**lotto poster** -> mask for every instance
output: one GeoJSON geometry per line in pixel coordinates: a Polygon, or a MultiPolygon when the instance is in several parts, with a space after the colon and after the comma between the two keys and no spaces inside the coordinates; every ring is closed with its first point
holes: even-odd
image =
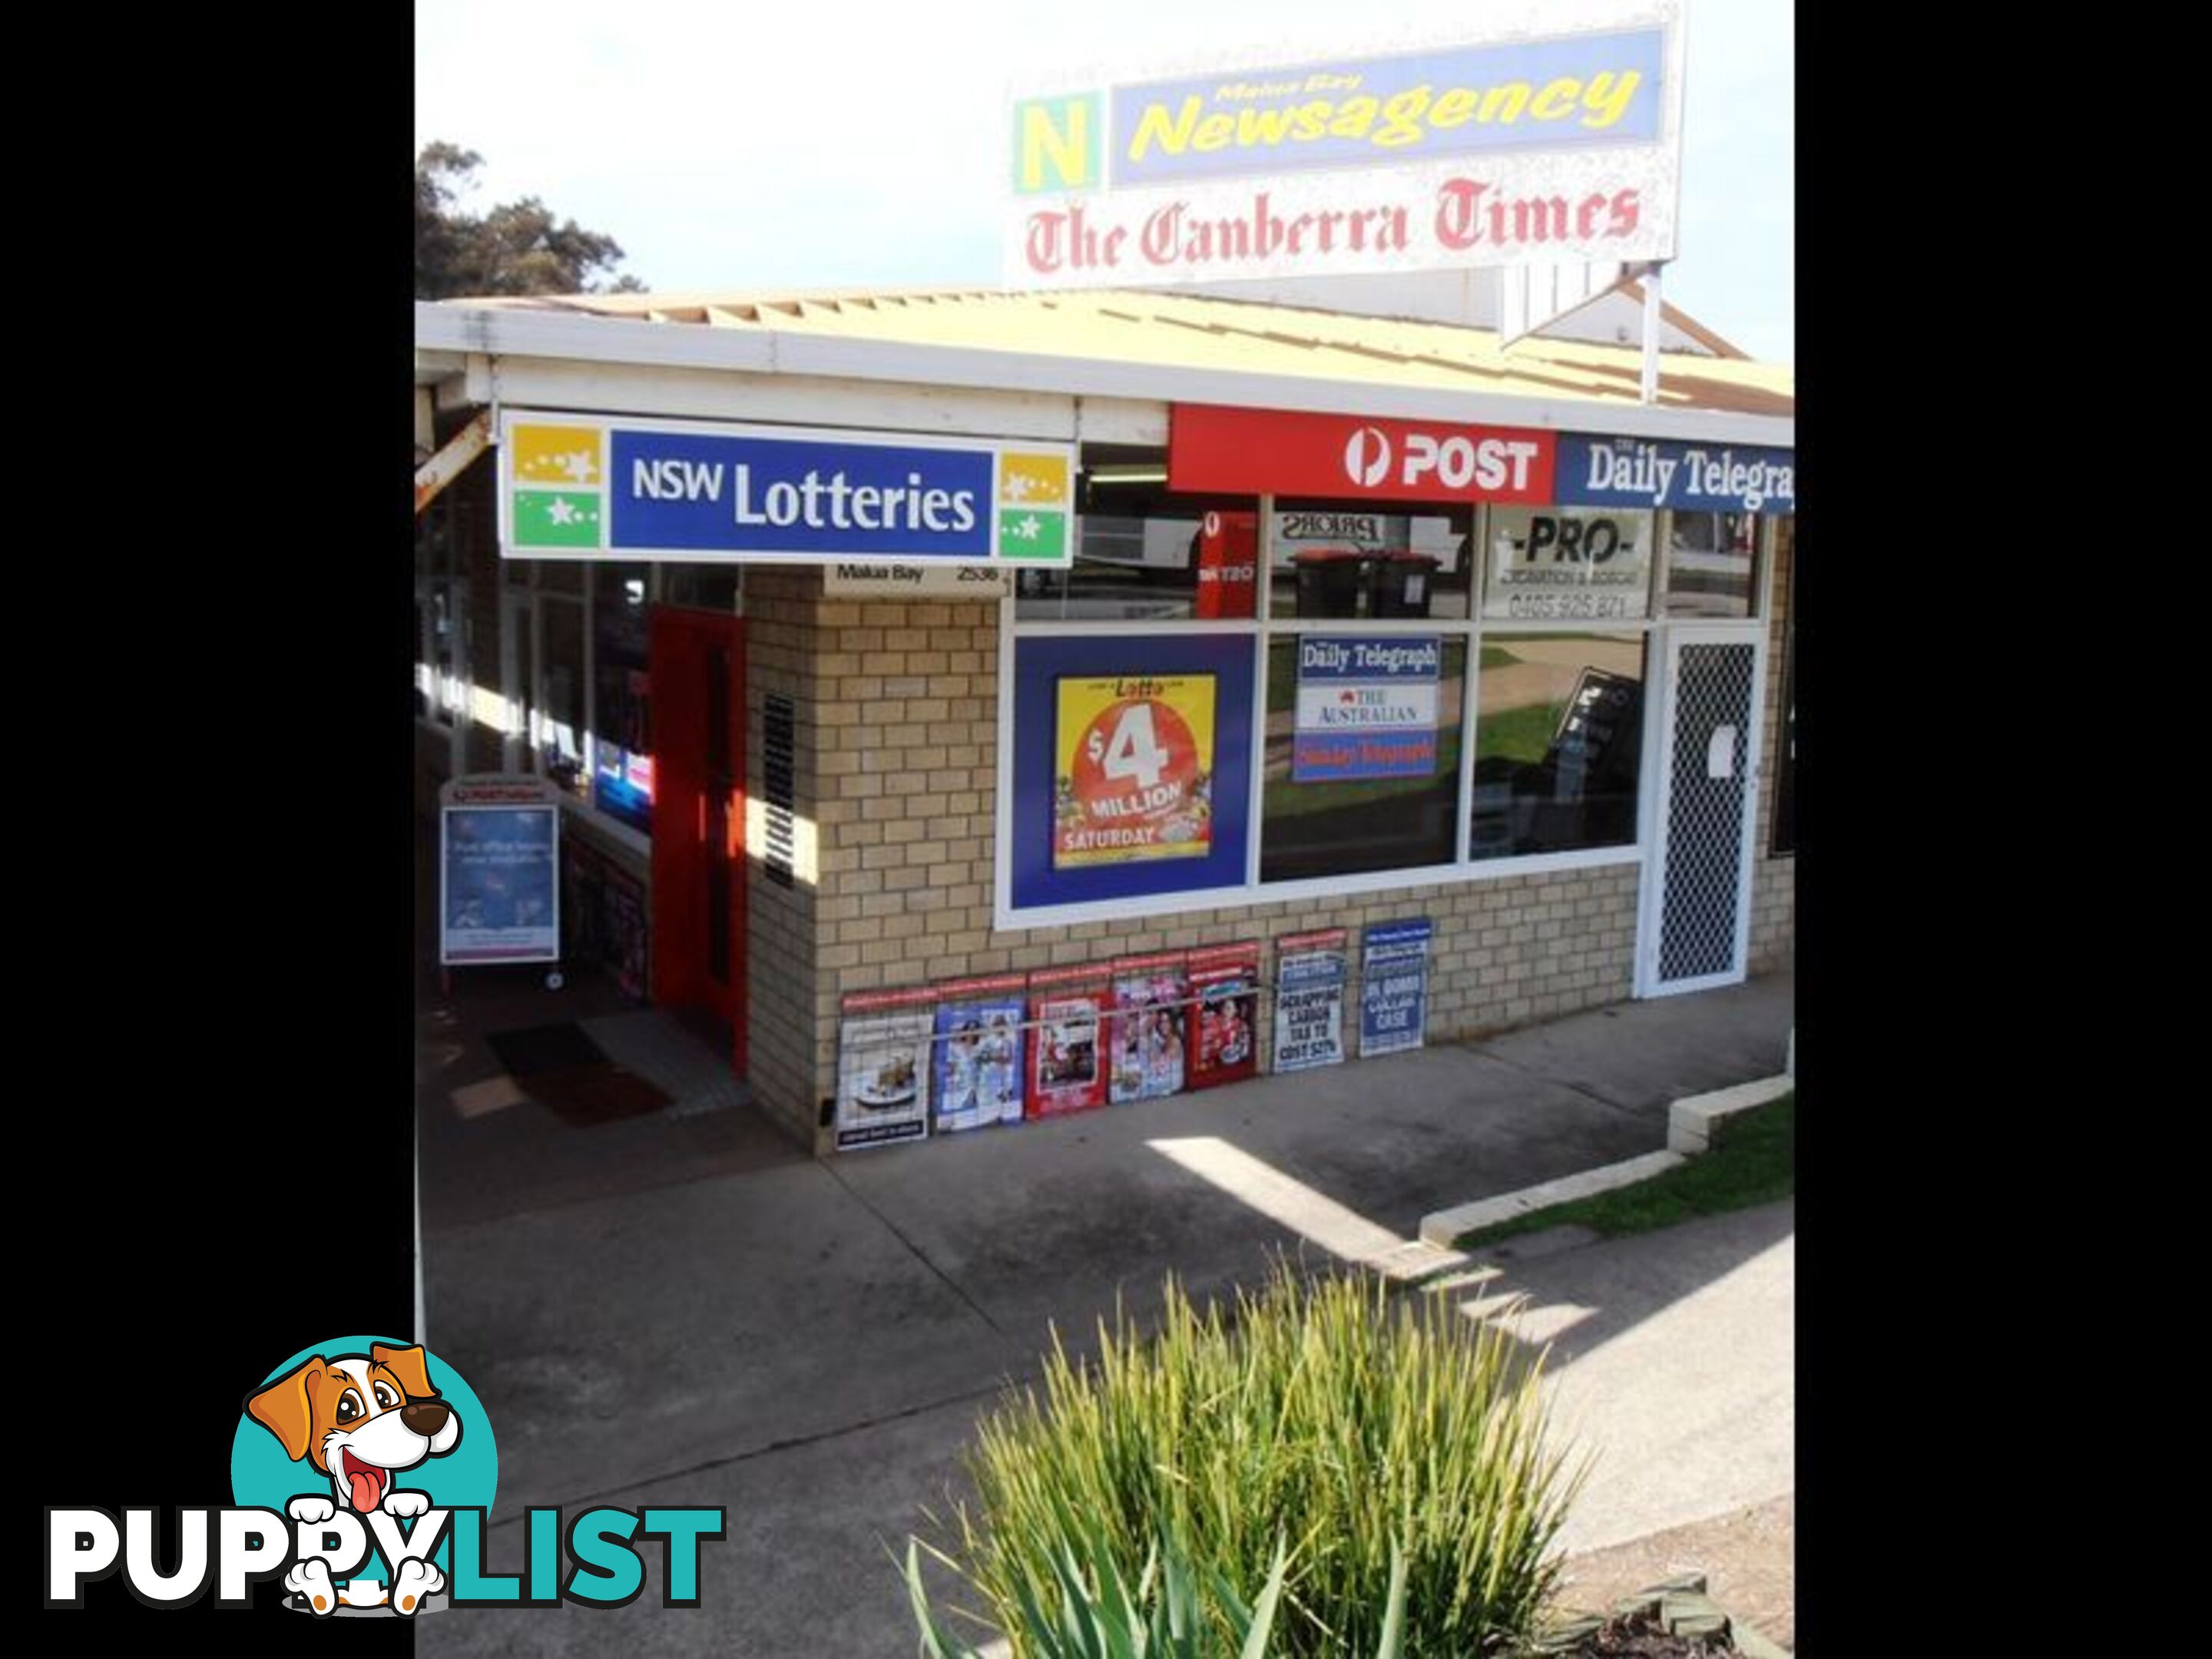
{"type": "Polygon", "coordinates": [[[1215,677],[1210,674],[1061,678],[1057,683],[1053,868],[1069,869],[1145,860],[1205,857],[1212,847],[1212,781],[1215,729],[1215,677]]]}

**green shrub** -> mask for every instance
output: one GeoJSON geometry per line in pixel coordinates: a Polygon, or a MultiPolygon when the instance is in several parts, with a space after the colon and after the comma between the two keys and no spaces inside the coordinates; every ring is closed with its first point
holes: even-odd
{"type": "Polygon", "coordinates": [[[1401,1572],[1403,1659],[1457,1659],[1507,1649],[1529,1637],[1552,1591],[1556,1568],[1545,1559],[1582,1475],[1547,1444],[1536,1366],[1494,1325],[1473,1325],[1446,1297],[1392,1294],[1381,1281],[1340,1278],[1310,1283],[1279,1267],[1263,1291],[1200,1314],[1170,1277],[1160,1331],[1148,1341],[1118,1316],[1093,1366],[1079,1369],[1055,1336],[1040,1398],[1024,1389],[985,1422],[966,1460],[979,1499],[957,1510],[957,1547],[945,1557],[975,1589],[1020,1659],[1114,1649],[1054,1648],[1030,1633],[1041,1594],[1089,1584],[1081,1595],[1112,1603],[1111,1583],[1147,1583],[1163,1561],[1187,1564],[1191,1580],[1228,1593],[1200,1600],[1212,1638],[1189,1652],[1234,1656],[1247,1645],[1232,1613],[1282,1547],[1285,1566],[1267,1652],[1283,1659],[1375,1654],[1400,1603],[1392,1582],[1401,1572]]]}

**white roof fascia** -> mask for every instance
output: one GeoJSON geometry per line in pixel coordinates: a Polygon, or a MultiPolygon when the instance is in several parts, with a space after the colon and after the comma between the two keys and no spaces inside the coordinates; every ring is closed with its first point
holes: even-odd
{"type": "Polygon", "coordinates": [[[1331,379],[1102,360],[969,347],[831,337],[762,327],[731,328],[418,301],[416,306],[416,348],[623,364],[683,367],[1129,398],[1504,425],[1645,437],[1794,447],[1794,418],[1524,397],[1474,391],[1386,386],[1331,379]]]}

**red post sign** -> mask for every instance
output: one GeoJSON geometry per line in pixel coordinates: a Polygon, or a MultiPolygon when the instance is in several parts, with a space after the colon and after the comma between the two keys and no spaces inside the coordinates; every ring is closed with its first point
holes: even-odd
{"type": "Polygon", "coordinates": [[[1535,504],[1553,500],[1555,436],[1540,429],[1177,404],[1171,410],[1168,482],[1174,491],[1253,493],[1437,501],[1460,500],[1535,504]]]}

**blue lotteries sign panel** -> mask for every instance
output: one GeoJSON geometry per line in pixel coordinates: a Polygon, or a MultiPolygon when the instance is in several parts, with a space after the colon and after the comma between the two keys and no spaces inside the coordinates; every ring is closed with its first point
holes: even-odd
{"type": "Polygon", "coordinates": [[[1065,567],[1072,559],[1073,455],[1066,445],[940,438],[917,434],[617,419],[508,410],[501,429],[501,551],[506,556],[552,559],[612,557],[665,561],[821,562],[870,558],[974,565],[1065,567]]]}
{"type": "Polygon", "coordinates": [[[1558,440],[1553,487],[1557,504],[1780,514],[1794,512],[1794,452],[1781,449],[1619,437],[1563,434],[1558,440]]]}
{"type": "Polygon", "coordinates": [[[1442,655],[1441,638],[1308,636],[1300,640],[1291,777],[1298,782],[1432,776],[1437,768],[1437,698],[1442,655]]]}

